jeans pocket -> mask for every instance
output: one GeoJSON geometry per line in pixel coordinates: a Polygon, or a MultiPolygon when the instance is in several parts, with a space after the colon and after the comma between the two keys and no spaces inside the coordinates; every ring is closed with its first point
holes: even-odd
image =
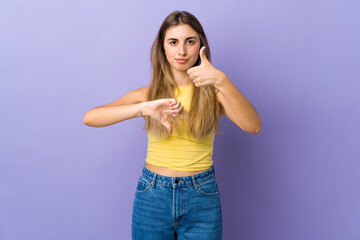
{"type": "Polygon", "coordinates": [[[141,194],[143,194],[148,191],[150,187],[150,183],[144,176],[140,176],[138,180],[138,183],[136,189],[136,193],[141,194]]]}
{"type": "Polygon", "coordinates": [[[202,195],[207,196],[216,196],[219,194],[217,182],[215,177],[212,178],[198,183],[198,190],[202,195]]]}

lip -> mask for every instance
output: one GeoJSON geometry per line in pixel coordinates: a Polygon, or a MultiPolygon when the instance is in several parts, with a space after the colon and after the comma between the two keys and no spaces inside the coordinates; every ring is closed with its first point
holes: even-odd
{"type": "Polygon", "coordinates": [[[177,59],[175,60],[179,63],[186,63],[187,61],[187,59],[177,59]]]}

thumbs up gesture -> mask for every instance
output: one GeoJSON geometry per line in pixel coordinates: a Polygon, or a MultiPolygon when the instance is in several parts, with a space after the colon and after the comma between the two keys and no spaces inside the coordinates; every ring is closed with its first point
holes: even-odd
{"type": "Polygon", "coordinates": [[[205,46],[204,46],[200,49],[199,53],[201,61],[201,65],[190,68],[187,70],[187,74],[188,74],[190,79],[192,80],[196,87],[201,87],[209,85],[214,85],[215,87],[220,84],[221,74],[223,74],[224,73],[217,69],[209,62],[204,52],[205,50],[205,46]]]}

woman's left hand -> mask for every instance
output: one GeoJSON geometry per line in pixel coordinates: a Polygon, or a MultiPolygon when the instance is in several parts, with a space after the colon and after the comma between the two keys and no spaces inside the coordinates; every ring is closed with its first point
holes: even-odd
{"type": "Polygon", "coordinates": [[[205,53],[204,55],[205,46],[204,46],[200,49],[199,53],[201,60],[201,64],[197,66],[190,68],[187,71],[187,75],[188,73],[190,79],[192,80],[196,87],[201,87],[209,85],[211,85],[215,86],[220,85],[223,72],[217,69],[210,63],[206,57],[205,53]]]}

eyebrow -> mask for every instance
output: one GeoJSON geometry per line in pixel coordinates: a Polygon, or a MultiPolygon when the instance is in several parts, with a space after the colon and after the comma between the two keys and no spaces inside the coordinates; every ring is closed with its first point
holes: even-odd
{"type": "MultiPolygon", "coordinates": [[[[194,36],[192,36],[187,38],[184,40],[188,40],[193,38],[198,39],[194,36]]],[[[175,38],[170,38],[168,39],[167,40],[167,41],[172,40],[179,40],[175,38]]]]}

